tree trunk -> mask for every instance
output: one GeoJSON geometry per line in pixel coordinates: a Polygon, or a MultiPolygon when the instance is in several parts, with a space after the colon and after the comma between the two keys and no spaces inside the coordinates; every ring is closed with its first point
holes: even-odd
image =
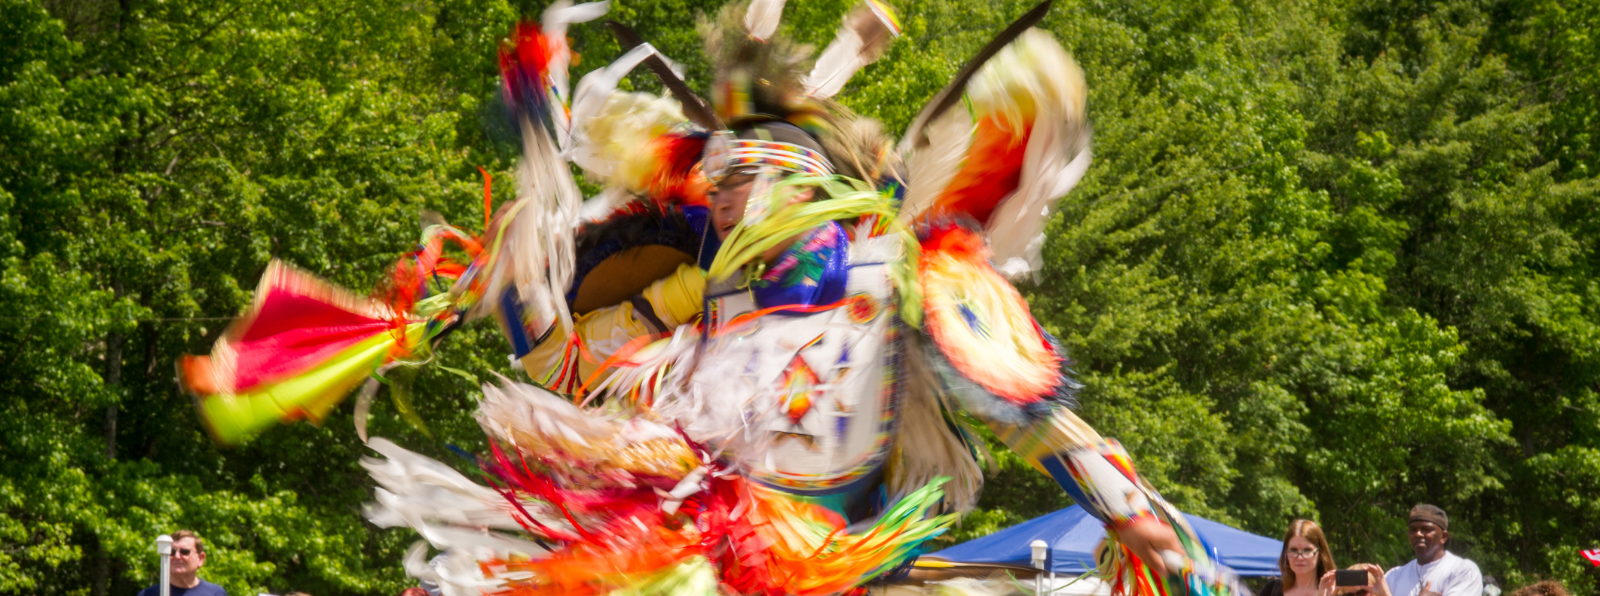
{"type": "MultiPolygon", "coordinates": [[[[107,334],[105,364],[105,382],[113,394],[113,402],[105,407],[105,455],[107,460],[115,460],[116,456],[117,423],[121,381],[124,337],[120,332],[111,332],[107,334]]],[[[121,279],[115,279],[113,283],[114,295],[119,301],[123,294],[123,285],[121,279]]]]}
{"type": "Polygon", "coordinates": [[[98,539],[91,580],[91,596],[108,596],[110,581],[110,561],[103,545],[98,544],[98,539]]]}

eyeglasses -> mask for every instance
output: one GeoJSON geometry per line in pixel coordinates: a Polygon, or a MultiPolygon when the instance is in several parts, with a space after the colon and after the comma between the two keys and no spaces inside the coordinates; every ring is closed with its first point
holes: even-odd
{"type": "Polygon", "coordinates": [[[1317,548],[1313,548],[1311,549],[1289,549],[1287,552],[1288,556],[1294,558],[1310,558],[1315,556],[1319,552],[1317,548]]]}
{"type": "Polygon", "coordinates": [[[190,549],[186,548],[179,548],[175,549],[178,555],[186,557],[192,555],[194,551],[190,549]]]}

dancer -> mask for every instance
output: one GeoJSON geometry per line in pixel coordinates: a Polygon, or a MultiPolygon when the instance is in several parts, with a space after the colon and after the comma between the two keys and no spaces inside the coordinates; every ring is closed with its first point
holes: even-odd
{"type": "MultiPolygon", "coordinates": [[[[446,555],[430,567],[421,544],[408,555],[407,570],[448,593],[711,593],[823,595],[849,591],[902,566],[977,500],[981,448],[956,412],[971,414],[1108,524],[1110,538],[1099,565],[1119,594],[1230,593],[1233,577],[1210,561],[1192,529],[1136,473],[1121,446],[1100,437],[1069,410],[1078,385],[1065,374],[1066,356],[1008,281],[1036,272],[1046,214],[1081,177],[1089,161],[1084,85],[1078,67],[1049,35],[1036,29],[1048,1],[1005,30],[928,104],[896,148],[872,122],[830,101],[854,73],[875,59],[899,30],[892,11],[870,0],[846,16],[838,38],[805,71],[806,51],[776,34],[782,2],[758,0],[728,7],[702,28],[716,76],[709,106],[675,77],[666,58],[615,25],[626,54],[583,79],[566,111],[564,27],[602,11],[594,5],[557,6],[536,26],[520,27],[501,61],[525,149],[517,201],[501,208],[482,238],[440,224],[427,228],[421,250],[403,260],[382,299],[360,299],[276,264],[258,292],[256,305],[207,357],[186,360],[181,370],[216,438],[241,441],[275,419],[319,418],[372,372],[423,363],[432,343],[467,320],[494,314],[533,384],[487,384],[477,417],[492,441],[480,463],[487,487],[379,437],[368,441],[385,459],[364,462],[381,486],[369,515],[380,526],[410,526],[446,555]],[[617,80],[642,63],[661,76],[673,99],[618,92],[617,80]],[[566,158],[606,189],[581,203],[566,158]],[[447,240],[472,259],[458,265],[441,256],[447,240]]],[[[377,384],[368,380],[357,410],[359,417],[377,384]]]]}

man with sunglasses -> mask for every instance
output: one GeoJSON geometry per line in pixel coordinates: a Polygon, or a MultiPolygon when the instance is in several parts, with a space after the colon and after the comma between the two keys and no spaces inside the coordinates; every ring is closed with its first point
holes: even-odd
{"type": "MultiPolygon", "coordinates": [[[[219,586],[199,578],[198,573],[206,558],[203,542],[194,531],[180,530],[171,534],[173,540],[172,547],[169,596],[226,596],[225,590],[219,586]]],[[[143,589],[138,596],[160,596],[161,592],[159,584],[143,589]]]]}

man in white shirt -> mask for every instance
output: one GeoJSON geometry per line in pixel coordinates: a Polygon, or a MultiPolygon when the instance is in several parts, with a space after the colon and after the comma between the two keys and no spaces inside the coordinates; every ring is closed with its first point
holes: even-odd
{"type": "Polygon", "coordinates": [[[1445,547],[1449,539],[1448,518],[1443,510],[1431,504],[1419,504],[1411,509],[1408,519],[1408,537],[1416,556],[1415,560],[1390,570],[1385,574],[1392,596],[1481,596],[1483,591],[1482,575],[1476,564],[1447,551],[1445,547]]]}

